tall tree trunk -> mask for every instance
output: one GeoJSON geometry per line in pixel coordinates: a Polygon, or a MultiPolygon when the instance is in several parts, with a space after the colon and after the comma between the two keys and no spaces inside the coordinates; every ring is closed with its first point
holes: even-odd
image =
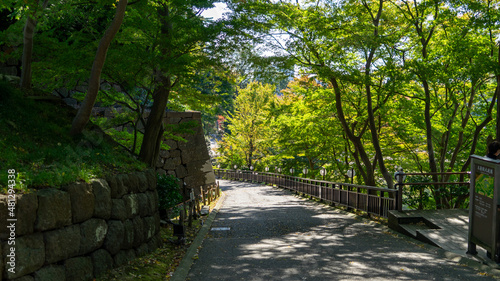
{"type": "Polygon", "coordinates": [[[367,106],[369,122],[369,125],[372,137],[372,141],[376,154],[376,158],[379,165],[380,170],[387,184],[387,188],[393,188],[393,181],[392,176],[387,169],[385,165],[381,148],[375,120],[372,103],[372,99],[370,85],[366,85],[367,101],[367,106]]]}
{"type": "MultiPolygon", "coordinates": [[[[372,141],[376,154],[376,160],[378,160],[379,167],[383,176],[386,181],[388,188],[393,188],[393,183],[392,176],[388,171],[385,165],[379,139],[378,132],[375,122],[375,118],[372,101],[371,86],[371,67],[376,48],[377,47],[373,47],[370,51],[368,58],[365,65],[365,89],[367,97],[367,107],[369,124],[370,132],[371,130],[372,141]]],[[[378,37],[378,27],[380,18],[382,14],[383,4],[384,0],[379,0],[379,9],[375,18],[373,18],[374,30],[374,37],[378,37]]],[[[368,6],[366,5],[367,8],[370,12],[372,14],[370,10],[368,6]]]]}
{"type": "Polygon", "coordinates": [[[353,143],[355,150],[355,152],[358,153],[363,165],[365,169],[363,169],[362,164],[357,162],[358,170],[364,180],[366,185],[372,186],[376,186],[376,183],[374,175],[374,170],[371,162],[364,148],[360,138],[355,136],[349,127],[349,125],[346,120],[342,106],[341,91],[336,78],[334,77],[330,77],[330,80],[333,86],[335,94],[336,106],[337,113],[343,129],[349,139],[353,143]]]}
{"type": "Polygon", "coordinates": [[[112,41],[119,30],[123,21],[128,0],[119,0],[116,10],[114,18],[110,25],[101,39],[94,60],[91,72],[87,94],[73,121],[70,133],[72,135],[76,135],[81,133],[90,119],[91,112],[96,100],[100,85],[100,78],[107,54],[108,49],[112,41]]]}
{"type": "MultiPolygon", "coordinates": [[[[418,73],[418,69],[416,74],[417,74],[423,87],[425,98],[424,120],[426,133],[426,138],[428,157],[430,172],[437,172],[437,167],[433,142],[433,138],[431,116],[431,95],[427,77],[428,73],[418,73]]],[[[406,6],[407,4],[409,18],[411,18],[417,34],[420,39],[420,44],[422,57],[424,60],[428,59],[428,52],[427,48],[436,28],[436,24],[433,23],[433,25],[428,32],[428,34],[424,34],[424,29],[423,18],[419,15],[420,3],[415,1],[413,3],[416,14],[413,14],[407,1],[406,6]]],[[[437,2],[433,4],[434,14],[434,20],[438,19],[439,7],[439,3],[437,2]]],[[[437,182],[438,178],[437,175],[432,175],[433,182],[437,182]]],[[[423,14],[425,11],[425,7],[424,9],[423,14]]]]}
{"type": "MultiPolygon", "coordinates": [[[[34,38],[37,21],[34,17],[35,15],[34,13],[32,16],[28,15],[27,19],[26,24],[23,31],[23,51],[22,58],[21,79],[20,84],[21,88],[28,90],[31,89],[32,75],[31,64],[34,45],[34,38]]],[[[42,9],[45,9],[48,4],[48,0],[45,0],[42,6],[42,9]]],[[[38,0],[37,3],[38,6],[38,0]]]]}
{"type": "Polygon", "coordinates": [[[146,125],[143,140],[140,151],[139,158],[150,167],[154,167],[158,157],[163,134],[163,121],[171,87],[171,81],[170,77],[161,77],[159,86],[154,96],[154,101],[146,125]]]}
{"type": "MultiPolygon", "coordinates": [[[[170,92],[175,83],[172,83],[172,77],[168,75],[164,76],[167,71],[159,69],[157,71],[158,83],[157,90],[154,95],[153,100],[153,105],[148,119],[146,124],[144,136],[139,155],[139,159],[151,167],[154,167],[158,158],[160,149],[161,142],[163,138],[163,116],[164,116],[168,101],[170,92]]],[[[160,46],[164,61],[171,59],[171,50],[164,42],[169,40],[169,38],[172,34],[172,25],[169,18],[169,8],[167,4],[163,4],[162,6],[159,6],[157,12],[162,20],[160,29],[161,33],[160,35],[163,42],[160,46]]]]}
{"type": "MultiPolygon", "coordinates": [[[[430,106],[431,108],[430,91],[429,86],[427,80],[423,79],[422,83],[424,88],[425,96],[425,100],[424,119],[426,130],[426,134],[427,148],[429,160],[430,172],[435,173],[437,172],[437,166],[435,157],[435,153],[433,143],[432,124],[431,119],[430,106]]],[[[438,181],[437,174],[432,176],[434,182],[438,181]]]]}
{"type": "Polygon", "coordinates": [[[21,79],[20,84],[21,88],[28,90],[31,89],[31,65],[33,49],[33,41],[34,33],[36,25],[36,20],[28,16],[26,24],[24,28],[23,49],[22,62],[21,75],[21,79]]]}
{"type": "MultiPolygon", "coordinates": [[[[428,82],[425,77],[421,76],[421,81],[424,91],[425,97],[424,120],[426,130],[427,152],[428,150],[429,164],[430,172],[435,173],[437,172],[437,167],[434,148],[433,143],[433,139],[431,115],[431,94],[428,82]]],[[[422,56],[424,59],[428,59],[428,55],[427,48],[431,38],[434,32],[435,26],[432,27],[428,35],[426,40],[424,36],[422,28],[417,21],[415,24],[417,32],[421,38],[422,56]]],[[[437,175],[433,175],[432,178],[434,182],[438,181],[437,175]]],[[[437,12],[435,16],[437,17],[437,12]]]]}
{"type": "Polygon", "coordinates": [[[253,154],[254,150],[255,150],[253,142],[253,137],[250,137],[249,147],[249,151],[247,165],[248,167],[252,166],[253,154]]]}

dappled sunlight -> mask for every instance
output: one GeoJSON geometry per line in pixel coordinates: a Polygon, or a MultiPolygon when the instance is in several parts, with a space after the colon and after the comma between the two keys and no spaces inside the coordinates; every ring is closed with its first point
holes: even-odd
{"type": "Polygon", "coordinates": [[[455,213],[453,217],[445,217],[444,220],[446,220],[448,223],[453,224],[458,226],[461,225],[468,225],[469,220],[469,216],[459,215],[455,213]]]}
{"type": "Polygon", "coordinates": [[[410,260],[409,263],[418,261],[423,260],[430,260],[435,259],[435,256],[431,254],[423,252],[419,252],[413,251],[415,252],[409,252],[405,251],[405,252],[396,251],[392,251],[392,249],[389,249],[389,252],[384,253],[384,256],[388,258],[396,258],[407,261],[410,260]]]}
{"type": "Polygon", "coordinates": [[[375,280],[387,280],[388,278],[398,280],[475,280],[482,277],[474,271],[437,256],[437,251],[430,251],[415,241],[411,243],[396,235],[378,224],[312,201],[303,200],[286,191],[268,186],[236,183],[236,185],[225,189],[227,198],[212,227],[226,227],[229,231],[212,231],[204,243],[200,256],[193,267],[190,274],[191,280],[375,280]]]}
{"type": "Polygon", "coordinates": [[[324,236],[318,237],[310,235],[311,239],[307,239],[301,243],[297,243],[299,236],[291,235],[282,239],[268,239],[257,241],[254,244],[242,245],[242,253],[239,257],[240,260],[259,260],[263,262],[273,260],[274,263],[278,260],[289,262],[288,268],[307,266],[314,268],[323,276],[328,272],[333,275],[339,272],[350,272],[351,276],[355,276],[360,277],[368,275],[373,276],[420,274],[427,269],[417,264],[422,260],[431,260],[434,258],[430,254],[415,252],[391,252],[395,249],[387,249],[381,252],[377,249],[371,250],[336,253],[335,248],[342,246],[341,239],[337,236],[333,236],[329,239],[325,241],[324,236]],[[396,264],[392,263],[393,258],[402,259],[396,264]],[[328,265],[335,262],[338,265],[332,268],[328,265]]]}
{"type": "Polygon", "coordinates": [[[237,261],[233,261],[230,265],[239,264],[241,270],[252,268],[252,272],[257,271],[270,276],[279,276],[283,279],[297,280],[298,273],[308,272],[308,278],[312,278],[316,275],[321,276],[337,276],[338,272],[348,273],[350,277],[344,280],[351,280],[368,276],[393,276],[401,280],[430,280],[420,275],[429,271],[429,264],[438,270],[441,265],[449,262],[437,260],[434,255],[417,248],[411,250],[394,248],[392,241],[401,240],[385,233],[371,225],[362,223],[357,223],[343,229],[354,230],[349,232],[342,231],[338,227],[319,226],[308,232],[295,232],[277,237],[261,239],[231,239],[236,243],[234,251],[238,252],[237,261]],[[266,268],[268,264],[280,265],[272,269],[266,268]],[[375,237],[374,232],[384,236],[375,237]],[[315,269],[309,272],[307,268],[315,269]],[[428,261],[427,266],[422,263],[428,261]],[[255,264],[260,265],[255,269],[255,264]],[[330,264],[335,264],[334,268],[330,264]]]}

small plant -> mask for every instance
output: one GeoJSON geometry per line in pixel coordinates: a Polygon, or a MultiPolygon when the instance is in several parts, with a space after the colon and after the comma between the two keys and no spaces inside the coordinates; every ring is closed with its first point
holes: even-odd
{"type": "Polygon", "coordinates": [[[162,212],[166,214],[166,211],[174,207],[182,202],[183,197],[180,191],[179,184],[178,184],[180,180],[175,177],[171,175],[158,175],[157,186],[157,190],[159,198],[159,207],[162,212]]]}
{"type": "MultiPolygon", "coordinates": [[[[434,202],[429,190],[431,185],[408,185],[403,190],[403,205],[406,205],[412,209],[418,209],[421,207],[424,209],[435,209],[433,202],[434,202]]],[[[431,179],[429,177],[416,175],[414,176],[409,176],[407,180],[408,183],[422,183],[431,182],[431,179]]]]}

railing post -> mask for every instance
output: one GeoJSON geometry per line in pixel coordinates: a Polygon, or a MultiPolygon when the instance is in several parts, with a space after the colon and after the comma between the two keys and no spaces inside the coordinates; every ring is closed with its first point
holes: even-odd
{"type": "Polygon", "coordinates": [[[360,193],[360,189],[358,186],[356,189],[356,209],[360,209],[359,206],[360,193]]]}
{"type": "Polygon", "coordinates": [[[217,197],[220,197],[221,195],[220,186],[219,181],[217,181],[217,197]]]}
{"type": "Polygon", "coordinates": [[[403,188],[403,184],[398,183],[397,186],[398,186],[397,199],[397,209],[398,211],[402,211],[402,198],[403,188]]]}
{"type": "Polygon", "coordinates": [[[383,205],[384,191],[380,191],[379,203],[378,210],[379,211],[378,214],[380,216],[382,216],[383,212],[383,205]]]}
{"type": "Polygon", "coordinates": [[[350,188],[351,187],[347,186],[347,191],[346,198],[347,198],[346,205],[349,207],[346,209],[350,210],[350,188]]]}
{"type": "Polygon", "coordinates": [[[202,198],[202,204],[205,205],[206,205],[205,202],[205,194],[203,188],[203,186],[200,186],[200,191],[202,198]]]}

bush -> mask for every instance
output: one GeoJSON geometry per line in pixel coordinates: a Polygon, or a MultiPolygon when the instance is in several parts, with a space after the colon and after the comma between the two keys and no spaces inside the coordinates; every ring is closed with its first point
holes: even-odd
{"type": "MultiPolygon", "coordinates": [[[[432,185],[411,185],[403,187],[403,205],[407,205],[411,209],[418,209],[420,204],[422,204],[423,209],[435,209],[435,202],[430,191],[432,185]],[[422,191],[422,194],[419,192],[422,191]]],[[[417,175],[412,176],[408,176],[406,183],[423,183],[432,182],[431,178],[425,176],[417,175]]]]}
{"type": "Polygon", "coordinates": [[[182,203],[183,197],[180,191],[179,184],[178,184],[180,180],[175,177],[171,175],[158,175],[157,182],[157,190],[159,198],[159,206],[160,210],[166,210],[170,209],[174,207],[178,204],[182,203]]]}

